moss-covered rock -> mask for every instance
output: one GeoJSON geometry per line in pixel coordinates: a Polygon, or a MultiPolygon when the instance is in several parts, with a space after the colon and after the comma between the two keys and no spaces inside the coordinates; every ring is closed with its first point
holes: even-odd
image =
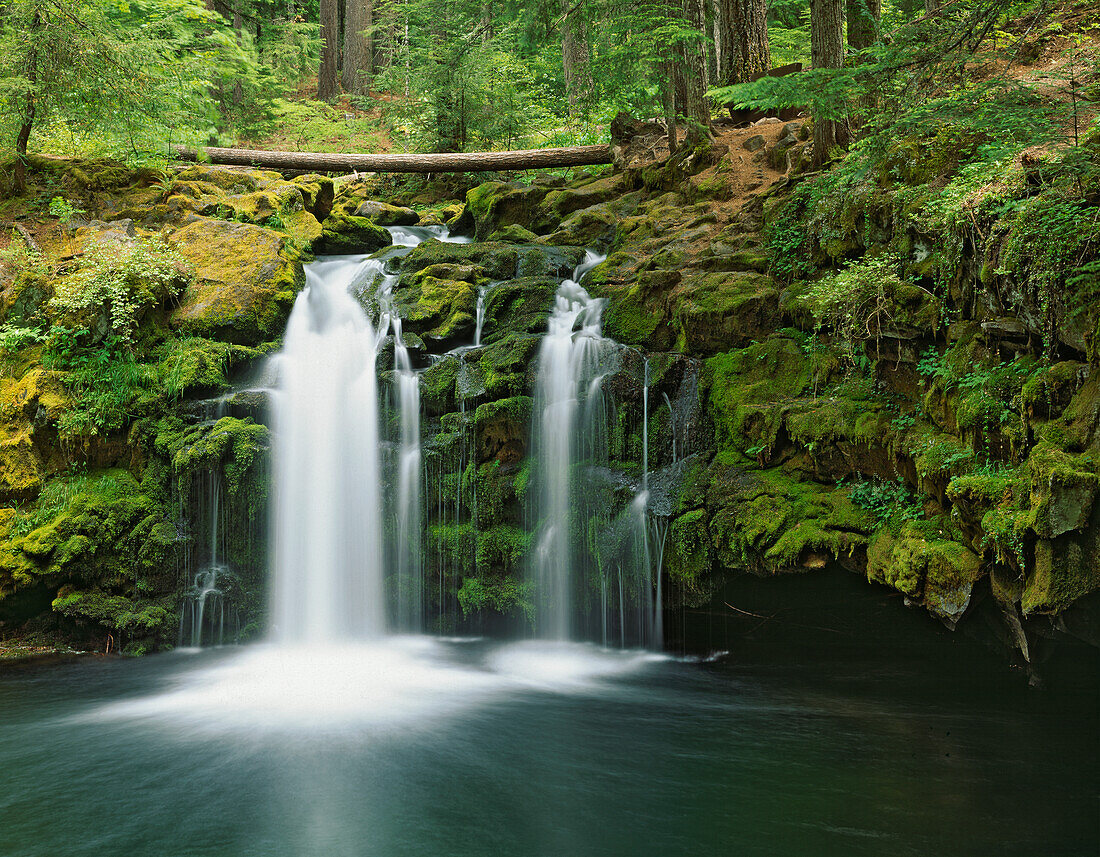
{"type": "Polygon", "coordinates": [[[14,426],[0,426],[0,502],[8,502],[29,500],[35,498],[41,489],[43,477],[43,464],[31,438],[31,426],[27,424],[14,426]]]}
{"type": "Polygon", "coordinates": [[[532,333],[546,331],[547,320],[559,283],[556,279],[546,277],[515,278],[489,287],[485,300],[485,319],[482,331],[482,341],[486,343],[495,341],[512,333],[532,333]]]}
{"type": "Polygon", "coordinates": [[[477,457],[479,462],[494,460],[506,465],[520,461],[526,453],[526,440],[528,436],[533,402],[529,396],[516,396],[497,400],[480,405],[475,412],[475,430],[477,457]]]}
{"type": "Polygon", "coordinates": [[[887,529],[879,530],[868,547],[867,575],[870,580],[888,585],[921,604],[932,613],[953,625],[960,619],[969,605],[973,587],[983,572],[981,559],[968,547],[950,539],[936,538],[916,522],[908,522],[897,532],[887,529]]]}
{"type": "Polygon", "coordinates": [[[179,619],[174,609],[174,565],[171,554],[179,540],[162,500],[144,492],[129,473],[117,469],[51,480],[35,508],[16,516],[9,531],[9,537],[0,550],[0,600],[28,588],[46,588],[54,593],[53,611],[72,622],[78,635],[116,635],[116,643],[121,643],[120,637],[164,643],[173,635],[179,619]]]}
{"type": "Polygon", "coordinates": [[[464,275],[475,279],[477,270],[473,267],[441,264],[428,266],[410,277],[404,277],[394,291],[394,306],[401,317],[405,328],[429,341],[448,347],[466,341],[472,342],[474,329],[477,300],[477,286],[469,280],[447,278],[464,275]]]}
{"type": "Polygon", "coordinates": [[[392,237],[388,231],[367,218],[354,215],[341,214],[334,209],[321,225],[323,234],[315,246],[317,253],[330,254],[359,254],[370,253],[392,244],[392,237]]]}
{"type": "Polygon", "coordinates": [[[774,281],[766,275],[750,273],[711,273],[683,279],[673,294],[677,307],[676,316],[687,352],[704,355],[741,346],[765,337],[779,325],[779,293],[774,281]]]}
{"type": "Polygon", "coordinates": [[[476,238],[483,241],[494,231],[513,224],[528,227],[533,223],[535,208],[547,194],[546,188],[490,180],[468,191],[466,197],[466,211],[473,219],[476,238]]]}
{"type": "Polygon", "coordinates": [[[193,266],[194,278],[170,317],[170,326],[186,334],[252,345],[275,338],[280,334],[297,292],[305,282],[302,267],[284,236],[257,226],[199,218],[173,233],[172,239],[179,252],[193,266]]]}

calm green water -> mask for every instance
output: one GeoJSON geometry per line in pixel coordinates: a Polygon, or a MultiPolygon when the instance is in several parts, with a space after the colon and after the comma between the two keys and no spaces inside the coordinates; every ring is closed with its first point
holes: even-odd
{"type": "Polygon", "coordinates": [[[316,655],[257,647],[41,667],[0,675],[0,855],[171,855],[300,857],[355,855],[863,855],[1096,855],[1100,838],[1096,699],[1075,693],[1030,693],[1008,678],[978,687],[966,665],[899,662],[899,657],[739,653],[709,663],[602,654],[590,649],[415,639],[316,655]]]}

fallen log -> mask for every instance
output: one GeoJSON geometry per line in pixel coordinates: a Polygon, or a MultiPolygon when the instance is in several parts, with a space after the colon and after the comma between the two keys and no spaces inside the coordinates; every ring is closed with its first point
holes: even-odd
{"type": "Polygon", "coordinates": [[[406,172],[425,173],[448,172],[474,172],[533,169],[608,164],[612,162],[611,148],[605,144],[573,147],[489,152],[415,154],[377,154],[286,152],[206,147],[199,150],[181,146],[174,147],[179,158],[191,161],[204,160],[216,164],[273,168],[277,170],[302,170],[312,172],[406,172]]]}

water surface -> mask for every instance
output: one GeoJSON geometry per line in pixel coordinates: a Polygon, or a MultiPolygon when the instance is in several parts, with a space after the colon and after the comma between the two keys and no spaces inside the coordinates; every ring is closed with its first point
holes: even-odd
{"type": "Polygon", "coordinates": [[[382,642],[317,651],[263,646],[175,653],[136,660],[91,660],[0,674],[0,854],[10,857],[105,854],[300,857],[355,855],[851,855],[1096,855],[1098,836],[1095,699],[1053,692],[1036,694],[1007,681],[977,686],[966,668],[902,662],[895,655],[784,657],[739,652],[708,662],[549,644],[393,638],[382,642]]]}

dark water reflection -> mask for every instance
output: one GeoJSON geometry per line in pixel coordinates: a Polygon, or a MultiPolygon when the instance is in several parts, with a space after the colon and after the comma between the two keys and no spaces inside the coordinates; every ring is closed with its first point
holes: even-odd
{"type": "MultiPolygon", "coordinates": [[[[607,671],[558,673],[549,660],[518,658],[493,643],[452,643],[415,654],[447,669],[411,680],[402,660],[379,680],[413,688],[393,718],[388,697],[371,710],[369,679],[349,668],[344,690],[360,701],[341,711],[340,696],[294,699],[298,684],[272,662],[261,668],[275,695],[269,698],[234,671],[252,655],[238,650],[166,655],[135,661],[87,661],[0,676],[0,855],[172,855],[296,857],[362,855],[939,855],[1096,855],[1100,839],[1096,698],[1089,692],[1031,693],[1008,682],[978,685],[964,665],[936,669],[892,657],[818,655],[795,666],[788,657],[742,656],[706,663],[636,660],[607,671]],[[444,706],[426,685],[446,685],[444,706]],[[221,685],[211,697],[201,689],[221,685]]],[[[312,676],[331,681],[320,664],[312,676]]]]}

